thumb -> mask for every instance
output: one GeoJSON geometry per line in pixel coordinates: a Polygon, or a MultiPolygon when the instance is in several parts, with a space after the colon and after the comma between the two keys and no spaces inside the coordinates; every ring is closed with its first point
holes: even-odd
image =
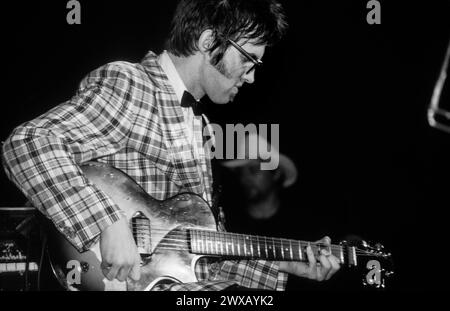
{"type": "Polygon", "coordinates": [[[140,278],[140,262],[138,261],[136,261],[131,270],[129,275],[133,280],[138,281],[140,278]]]}

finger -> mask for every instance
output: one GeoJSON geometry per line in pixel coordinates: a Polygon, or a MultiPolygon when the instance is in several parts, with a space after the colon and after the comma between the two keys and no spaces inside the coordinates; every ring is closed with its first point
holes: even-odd
{"type": "Polygon", "coordinates": [[[104,270],[104,275],[106,271],[106,278],[111,281],[115,279],[120,267],[121,266],[115,265],[112,266],[112,267],[105,271],[104,270]]]}
{"type": "Polygon", "coordinates": [[[112,265],[109,261],[105,260],[104,259],[101,263],[101,269],[109,269],[112,265]]]}
{"type": "Polygon", "coordinates": [[[315,242],[318,243],[323,244],[327,246],[331,245],[331,241],[330,237],[326,236],[323,237],[323,238],[315,242]]]}
{"type": "Polygon", "coordinates": [[[122,282],[126,280],[132,267],[131,265],[123,265],[119,270],[117,275],[116,278],[120,281],[122,282]]]}
{"type": "MultiPolygon", "coordinates": [[[[315,273],[316,263],[317,262],[313,252],[311,246],[308,245],[306,249],[307,256],[309,264],[309,265],[308,269],[309,273],[315,273]]],[[[312,274],[311,276],[313,276],[312,274]]]]}
{"type": "Polygon", "coordinates": [[[333,256],[329,256],[328,259],[331,265],[331,269],[326,278],[327,280],[337,272],[340,268],[339,260],[337,257],[333,256]]]}
{"type": "Polygon", "coordinates": [[[104,274],[105,277],[107,277],[112,267],[112,264],[107,261],[103,260],[105,261],[102,261],[100,266],[103,274],[104,274]]]}
{"type": "Polygon", "coordinates": [[[133,280],[138,281],[140,278],[140,261],[137,261],[132,267],[129,275],[133,280]]]}
{"type": "Polygon", "coordinates": [[[309,264],[311,265],[315,265],[317,260],[316,259],[313,252],[312,247],[308,245],[306,249],[307,256],[309,264]]]}
{"type": "Polygon", "coordinates": [[[331,264],[326,256],[322,254],[322,255],[319,256],[319,260],[321,267],[318,268],[318,280],[321,281],[327,278],[328,275],[331,269],[331,264]]]}

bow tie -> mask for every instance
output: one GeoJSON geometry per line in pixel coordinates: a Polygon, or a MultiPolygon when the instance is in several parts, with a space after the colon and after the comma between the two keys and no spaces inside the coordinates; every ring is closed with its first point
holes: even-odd
{"type": "Polygon", "coordinates": [[[181,102],[181,106],[186,108],[191,107],[195,116],[201,116],[202,112],[202,110],[200,106],[201,103],[194,98],[189,92],[185,91],[184,91],[181,102]]]}

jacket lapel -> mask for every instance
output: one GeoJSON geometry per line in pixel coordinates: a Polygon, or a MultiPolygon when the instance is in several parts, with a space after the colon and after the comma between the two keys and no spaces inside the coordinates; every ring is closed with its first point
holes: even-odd
{"type": "Polygon", "coordinates": [[[199,173],[199,162],[195,159],[193,147],[189,142],[187,135],[186,126],[182,110],[178,99],[165,74],[157,62],[157,55],[150,51],[145,57],[142,63],[145,69],[159,90],[155,93],[161,122],[161,128],[164,140],[167,144],[167,149],[170,160],[173,163],[181,181],[181,186],[190,191],[201,194],[203,190],[199,173]]]}

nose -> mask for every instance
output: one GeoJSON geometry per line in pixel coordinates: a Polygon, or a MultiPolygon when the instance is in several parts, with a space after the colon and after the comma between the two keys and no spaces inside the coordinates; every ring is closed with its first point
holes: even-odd
{"type": "Polygon", "coordinates": [[[249,83],[247,84],[251,84],[254,83],[255,79],[255,71],[254,69],[249,72],[245,73],[243,77],[242,77],[244,82],[249,83]]]}

